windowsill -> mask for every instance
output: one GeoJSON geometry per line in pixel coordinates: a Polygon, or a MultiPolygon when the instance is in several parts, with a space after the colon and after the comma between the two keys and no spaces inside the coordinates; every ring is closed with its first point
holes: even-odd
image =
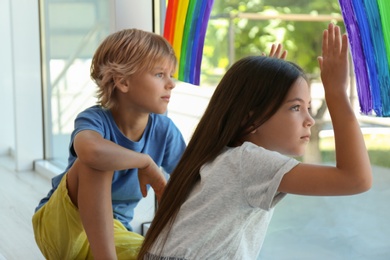
{"type": "Polygon", "coordinates": [[[34,162],[34,169],[36,172],[49,179],[53,178],[53,177],[62,173],[63,173],[63,169],[54,164],[49,161],[45,160],[38,160],[34,162]]]}

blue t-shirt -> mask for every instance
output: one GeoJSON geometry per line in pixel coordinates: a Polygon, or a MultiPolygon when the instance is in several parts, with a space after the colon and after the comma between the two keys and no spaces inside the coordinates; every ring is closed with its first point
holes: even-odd
{"type": "MultiPolygon", "coordinates": [[[[164,115],[150,114],[148,123],[142,136],[138,142],[133,142],[123,135],[117,126],[110,111],[97,106],[93,106],[85,110],[78,115],[75,121],[75,128],[71,135],[71,139],[69,147],[69,152],[68,165],[64,173],[57,176],[52,179],[52,188],[46,197],[41,200],[36,211],[44,205],[49,199],[58,186],[63,176],[73,164],[77,157],[73,147],[73,142],[77,133],[84,130],[92,130],[98,132],[104,138],[133,151],[150,155],[156,164],[164,169],[165,172],[171,173],[177,164],[185,148],[185,142],[180,132],[171,119],[164,115]]],[[[128,230],[132,230],[130,223],[133,218],[134,213],[134,209],[142,197],[139,185],[138,174],[138,169],[128,169],[115,171],[112,184],[112,202],[114,218],[120,220],[128,230]]]]}

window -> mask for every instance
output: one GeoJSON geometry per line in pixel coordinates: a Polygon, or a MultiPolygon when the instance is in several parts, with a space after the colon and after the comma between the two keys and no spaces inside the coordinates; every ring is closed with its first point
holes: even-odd
{"type": "Polygon", "coordinates": [[[41,21],[43,65],[45,139],[45,157],[62,169],[67,165],[68,150],[67,148],[76,115],[85,108],[96,103],[95,95],[96,87],[90,79],[89,72],[92,56],[98,45],[110,32],[110,1],[103,0],[60,1],[52,0],[41,0],[41,21]]]}

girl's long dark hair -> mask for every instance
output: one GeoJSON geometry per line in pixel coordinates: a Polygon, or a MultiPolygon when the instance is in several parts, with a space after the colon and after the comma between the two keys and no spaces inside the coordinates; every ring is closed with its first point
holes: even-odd
{"type": "Polygon", "coordinates": [[[294,64],[284,60],[262,56],[251,56],[242,59],[235,63],[226,73],[217,87],[180,161],[171,175],[153,221],[143,243],[138,259],[142,259],[151,248],[155,246],[162,249],[168,236],[168,231],[159,244],[155,244],[157,237],[161,234],[163,229],[170,229],[180,208],[187,198],[193,187],[200,179],[200,169],[204,164],[213,160],[219,155],[224,147],[241,145],[240,139],[269,119],[278,109],[284,100],[292,84],[300,77],[306,78],[301,68],[294,64]]]}

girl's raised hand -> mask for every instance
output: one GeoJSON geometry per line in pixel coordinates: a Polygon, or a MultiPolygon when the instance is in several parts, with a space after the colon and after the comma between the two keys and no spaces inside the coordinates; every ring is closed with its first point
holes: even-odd
{"type": "MultiPolygon", "coordinates": [[[[280,44],[272,44],[270,52],[268,56],[271,57],[282,59],[285,59],[287,56],[287,50],[283,50],[283,46],[280,44]]],[[[262,56],[266,56],[266,54],[264,53],[262,53],[262,56]]]]}
{"type": "Polygon", "coordinates": [[[349,72],[348,59],[348,39],[346,34],[341,35],[340,27],[331,23],[328,25],[328,29],[324,30],[323,35],[322,52],[322,56],[318,57],[318,60],[321,71],[321,78],[324,86],[327,93],[332,93],[336,90],[336,94],[340,93],[340,90],[345,91],[348,85],[348,76],[349,72]]]}

